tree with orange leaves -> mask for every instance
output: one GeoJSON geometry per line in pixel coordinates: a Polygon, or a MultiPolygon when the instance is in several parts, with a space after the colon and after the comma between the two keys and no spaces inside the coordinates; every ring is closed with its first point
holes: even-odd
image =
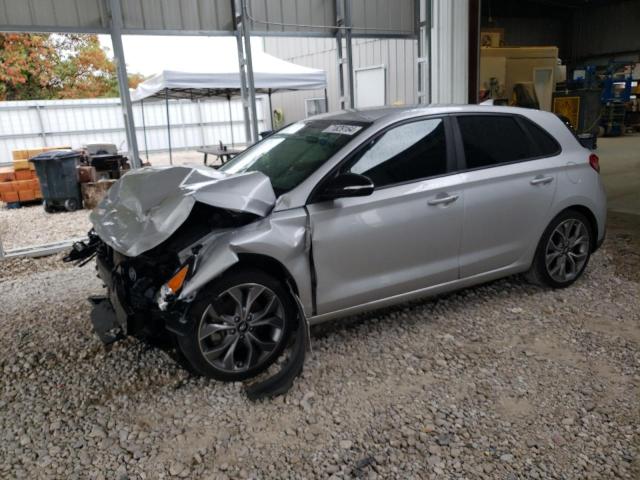
{"type": "MultiPolygon", "coordinates": [[[[76,34],[55,35],[15,34],[0,34],[0,100],[25,100],[32,99],[117,97],[118,87],[115,63],[108,56],[106,51],[100,45],[96,35],[76,34]]],[[[135,74],[129,76],[129,87],[134,88],[144,77],[135,74]]]]}
{"type": "Polygon", "coordinates": [[[48,35],[26,35],[9,33],[0,35],[0,99],[9,100],[15,100],[39,98],[51,98],[53,94],[54,69],[57,59],[57,54],[50,42],[48,35]]]}

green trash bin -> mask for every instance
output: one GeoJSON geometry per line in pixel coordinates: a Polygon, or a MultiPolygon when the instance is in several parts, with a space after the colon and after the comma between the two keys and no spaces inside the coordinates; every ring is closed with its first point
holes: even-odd
{"type": "Polygon", "coordinates": [[[44,201],[43,204],[45,211],[50,212],[63,209],[69,211],[74,211],[82,207],[82,200],[80,186],[78,179],[77,168],[82,156],[81,152],[73,150],[53,150],[44,152],[28,160],[34,163],[44,201]]]}

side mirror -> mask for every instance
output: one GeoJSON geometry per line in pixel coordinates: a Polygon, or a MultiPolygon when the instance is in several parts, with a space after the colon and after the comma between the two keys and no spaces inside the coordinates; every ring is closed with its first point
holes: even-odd
{"type": "Polygon", "coordinates": [[[317,198],[322,201],[331,200],[339,198],[365,196],[371,195],[375,187],[372,181],[367,177],[363,175],[347,172],[337,176],[327,182],[319,193],[317,198]]]}

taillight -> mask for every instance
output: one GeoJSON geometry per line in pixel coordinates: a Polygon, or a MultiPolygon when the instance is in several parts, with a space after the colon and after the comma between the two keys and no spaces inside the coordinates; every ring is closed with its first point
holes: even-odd
{"type": "Polygon", "coordinates": [[[591,153],[589,157],[589,163],[592,168],[597,172],[599,173],[600,171],[599,158],[596,154],[591,153]]]}

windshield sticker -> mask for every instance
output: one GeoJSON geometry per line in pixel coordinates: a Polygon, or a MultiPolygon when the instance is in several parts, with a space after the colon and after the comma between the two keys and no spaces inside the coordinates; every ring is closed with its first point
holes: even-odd
{"type": "Polygon", "coordinates": [[[326,128],[321,132],[325,133],[329,133],[345,135],[349,135],[349,136],[353,135],[363,128],[361,126],[342,124],[333,124],[326,128]]]}

